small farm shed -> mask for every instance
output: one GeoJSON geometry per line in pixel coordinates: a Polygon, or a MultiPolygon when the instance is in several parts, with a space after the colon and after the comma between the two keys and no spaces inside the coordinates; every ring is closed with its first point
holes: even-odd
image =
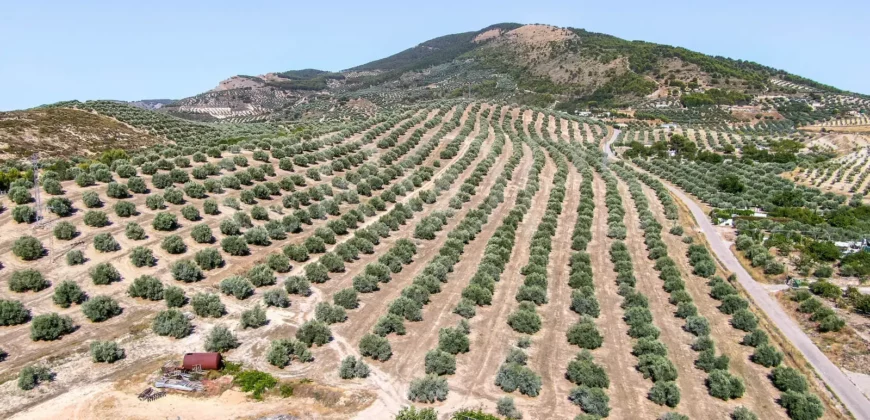
{"type": "Polygon", "coordinates": [[[183,358],[182,367],[185,370],[193,370],[196,365],[200,366],[202,370],[218,370],[221,366],[221,354],[216,352],[207,352],[205,353],[186,353],[183,358]]]}

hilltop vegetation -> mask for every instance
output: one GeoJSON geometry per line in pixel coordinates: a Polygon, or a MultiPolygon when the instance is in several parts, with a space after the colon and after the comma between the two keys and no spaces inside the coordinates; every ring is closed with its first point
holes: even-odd
{"type": "MultiPolygon", "coordinates": [[[[245,122],[300,120],[347,120],[368,116],[370,111],[349,104],[361,99],[380,108],[464,96],[553,108],[571,113],[588,108],[646,107],[656,101],[683,107],[708,107],[716,105],[748,105],[756,95],[780,95],[801,100],[808,99],[808,94],[845,95],[867,98],[754,62],[705,54],[678,47],[641,41],[631,41],[578,28],[564,28],[535,24],[501,23],[478,30],[442,36],[424,42],[395,54],[338,72],[310,69],[280,71],[256,76],[240,75],[224,80],[217,89],[163,106],[160,110],[186,119],[198,121],[245,122]]],[[[783,107],[812,113],[801,107],[789,108],[790,100],[783,107]]]]}

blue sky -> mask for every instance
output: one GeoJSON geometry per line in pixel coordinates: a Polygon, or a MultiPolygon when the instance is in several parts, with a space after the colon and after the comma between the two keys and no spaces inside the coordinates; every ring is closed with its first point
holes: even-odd
{"type": "Polygon", "coordinates": [[[870,2],[865,0],[813,2],[802,0],[703,2],[626,0],[621,2],[557,1],[395,1],[373,2],[335,0],[322,2],[262,1],[103,1],[72,2],[31,0],[5,3],[0,14],[0,110],[20,109],[62,100],[183,98],[213,88],[219,81],[236,74],[254,74],[310,67],[337,71],[383,57],[437,36],[479,29],[498,22],[541,23],[577,27],[621,37],[686,47],[704,53],[751,60],[845,89],[870,94],[870,56],[867,52],[866,24],[870,21],[870,2]]]}

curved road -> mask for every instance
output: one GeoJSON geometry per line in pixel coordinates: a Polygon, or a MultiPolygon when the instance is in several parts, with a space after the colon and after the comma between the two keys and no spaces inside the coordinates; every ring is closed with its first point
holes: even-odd
{"type": "MultiPolygon", "coordinates": [[[[760,283],[756,282],[740,263],[731,251],[729,244],[719,234],[697,202],[677,188],[664,182],[669,191],[688,207],[701,229],[713,251],[726,268],[735,274],[739,282],[750,295],[755,303],[803,355],[828,386],[838,397],[845,406],[857,419],[870,420],[870,401],[848,377],[822,353],[795,321],[785,312],[779,304],[760,283]]],[[[616,128],[610,139],[606,142],[605,151],[608,159],[616,158],[611,146],[621,131],[616,128]]]]}

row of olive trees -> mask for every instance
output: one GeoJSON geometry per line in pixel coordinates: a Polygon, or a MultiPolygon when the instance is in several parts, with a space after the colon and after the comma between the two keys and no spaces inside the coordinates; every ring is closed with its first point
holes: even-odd
{"type": "MultiPolygon", "coordinates": [[[[440,282],[446,282],[448,274],[459,260],[466,244],[472,240],[482,229],[488,217],[504,199],[504,193],[508,180],[522,156],[522,147],[516,147],[489,194],[476,209],[469,211],[466,216],[448,236],[446,243],[439,251],[439,256],[432,260],[426,267],[423,274],[414,279],[414,284],[431,284],[435,293],[440,291],[440,282]]],[[[425,364],[426,377],[415,379],[409,392],[409,398],[415,401],[426,401],[443,400],[447,396],[446,380],[438,376],[455,373],[455,355],[470,351],[469,329],[467,321],[463,318],[456,328],[444,328],[439,332],[439,346],[427,353],[425,364]]],[[[496,137],[491,153],[480,163],[464,185],[477,186],[502,152],[506,138],[498,125],[494,126],[496,137]]],[[[474,315],[474,305],[465,298],[453,311],[468,319],[474,315]]],[[[483,130],[477,139],[481,141],[486,137],[486,130],[483,130]]]]}
{"type": "MultiPolygon", "coordinates": [[[[695,367],[709,373],[706,382],[710,395],[724,400],[740,398],[743,394],[745,388],[741,379],[728,372],[729,358],[724,355],[717,356],[713,340],[709,337],[710,331],[709,321],[698,313],[675,262],[668,256],[668,249],[661,237],[662,228],[652,211],[640,184],[632,171],[621,167],[614,167],[615,171],[628,183],[630,192],[638,211],[650,259],[657,261],[654,268],[658,271],[664,290],[671,295],[670,302],[678,307],[674,315],[685,320],[684,329],[696,337],[692,348],[698,352],[698,357],[695,361],[695,367]]],[[[695,267],[695,274],[703,275],[708,277],[715,273],[715,266],[711,260],[706,261],[695,267]]]]}
{"type": "MultiPolygon", "coordinates": [[[[83,311],[93,322],[101,322],[120,313],[121,309],[115,300],[104,295],[90,299],[74,282],[63,282],[56,291],[54,300],[60,305],[66,307],[73,303],[84,303],[83,311]]],[[[131,296],[155,300],[165,299],[170,307],[183,305],[187,300],[182,289],[175,287],[165,288],[157,279],[149,276],[143,276],[134,280],[128,292],[131,296]]],[[[73,331],[77,328],[68,317],[62,317],[55,314],[35,318],[32,328],[33,340],[51,340],[73,331]]],[[[157,334],[184,337],[193,329],[187,320],[171,309],[159,314],[153,325],[157,334]]],[[[216,295],[199,293],[190,300],[197,315],[218,317],[225,313],[225,308],[216,295]]],[[[39,290],[48,286],[38,271],[30,270],[18,273],[12,287],[20,291],[39,290]]],[[[23,259],[36,259],[44,253],[40,242],[31,236],[19,239],[16,254],[23,259]]],[[[251,283],[247,278],[231,277],[221,284],[223,292],[242,298],[246,297],[251,283]]],[[[95,284],[107,284],[121,278],[109,264],[102,264],[91,271],[95,284]]],[[[257,286],[274,284],[274,277],[269,266],[264,265],[253,268],[248,276],[257,286]]],[[[9,318],[16,323],[23,323],[30,319],[29,311],[16,301],[4,301],[4,307],[11,306],[9,318]]],[[[265,313],[258,307],[243,314],[243,326],[258,326],[265,324],[265,313]]],[[[153,265],[153,257],[147,248],[140,247],[133,250],[131,257],[137,265],[153,265]]],[[[95,241],[96,249],[105,252],[110,252],[118,249],[117,244],[110,236],[103,238],[99,234],[95,241]]],[[[217,266],[223,263],[221,258],[207,253],[208,249],[198,253],[196,261],[201,265],[217,266]]],[[[195,274],[181,278],[176,273],[185,271],[177,268],[185,264],[174,264],[172,272],[176,279],[187,281],[198,280],[201,276],[195,266],[182,267],[195,274]]],[[[281,271],[289,271],[289,260],[277,253],[269,258],[270,265],[281,271]]],[[[276,293],[267,293],[267,303],[286,305],[286,294],[276,293]]],[[[168,229],[160,228],[164,224],[159,216],[155,222],[161,230],[169,230],[177,226],[177,222],[170,220],[168,229]]],[[[210,232],[199,232],[194,228],[193,237],[206,235],[211,237],[210,232]]],[[[69,230],[66,224],[55,231],[69,230]]],[[[226,336],[226,332],[218,331],[215,336],[226,336]]],[[[180,240],[176,235],[168,238],[180,240]]],[[[179,246],[163,246],[175,249],[179,246]]],[[[88,218],[96,219],[96,214],[88,218]]],[[[166,212],[165,216],[174,216],[166,212]]]]}
{"type": "MultiPolygon", "coordinates": [[[[619,286],[619,293],[623,298],[624,320],[629,326],[628,334],[635,340],[632,352],[638,359],[636,367],[644,377],[652,381],[653,385],[648,394],[648,398],[658,404],[675,408],[680,401],[680,391],[676,384],[677,368],[669,358],[666,346],[658,340],[661,331],[653,325],[653,317],[649,307],[649,300],[644,294],[635,289],[636,281],[631,255],[624,241],[615,241],[612,246],[610,253],[619,286]]],[[[622,206],[622,201],[618,194],[616,177],[610,172],[603,173],[608,192],[613,198],[608,201],[608,206],[622,206]],[[616,192],[615,196],[611,191],[616,192]]],[[[640,222],[642,227],[648,226],[648,220],[642,218],[640,222]]]]}
{"type": "MultiPolygon", "coordinates": [[[[765,332],[758,328],[758,319],[749,309],[749,302],[738,294],[737,289],[732,284],[735,279],[733,275],[726,280],[715,275],[717,265],[704,245],[689,245],[688,258],[695,275],[704,278],[709,278],[710,296],[722,303],[718,308],[723,314],[730,315],[732,327],[747,332],[741,343],[756,348],[750,360],[766,367],[773,367],[771,378],[775,386],[783,392],[780,402],[786,409],[791,418],[814,419],[823,416],[824,408],[817,396],[809,393],[806,378],[795,369],[782,366],[783,356],[770,342],[765,332]]],[[[709,325],[706,319],[699,315],[690,295],[685,291],[685,283],[681,280],[675,263],[669,257],[663,256],[657,260],[656,266],[664,283],[665,290],[671,294],[671,303],[677,305],[676,316],[686,319],[685,329],[697,336],[692,348],[700,353],[694,366],[708,372],[707,385],[711,395],[724,400],[741,397],[744,388],[741,380],[727,372],[729,361],[726,355],[715,356],[715,343],[709,335],[709,325]]],[[[669,195],[664,185],[655,178],[640,176],[641,180],[654,189],[667,212],[669,195]]],[[[754,418],[750,411],[743,409],[746,418],[754,418]]],[[[625,170],[625,176],[632,177],[633,171],[625,170]]],[[[653,244],[650,255],[658,245],[653,244]]]]}
{"type": "MultiPolygon", "coordinates": [[[[588,351],[602,345],[603,339],[593,320],[599,316],[600,308],[594,293],[594,286],[590,256],[585,251],[592,237],[591,230],[594,208],[594,194],[592,188],[592,171],[576,147],[565,148],[567,144],[546,134],[551,153],[561,153],[582,173],[583,179],[579,192],[580,200],[577,210],[577,219],[573,227],[571,248],[573,252],[569,262],[569,276],[568,283],[572,290],[570,309],[582,317],[569,328],[566,337],[569,344],[576,345],[583,349],[567,366],[566,378],[576,385],[568,395],[569,400],[580,407],[586,415],[604,417],[609,415],[609,398],[606,393],[609,383],[609,377],[602,367],[595,362],[593,355],[588,351]]],[[[556,124],[557,139],[561,137],[561,124],[556,124]]],[[[574,138],[573,125],[569,123],[569,137],[574,138]]],[[[545,113],[545,118],[550,114],[545,113]]]]}

